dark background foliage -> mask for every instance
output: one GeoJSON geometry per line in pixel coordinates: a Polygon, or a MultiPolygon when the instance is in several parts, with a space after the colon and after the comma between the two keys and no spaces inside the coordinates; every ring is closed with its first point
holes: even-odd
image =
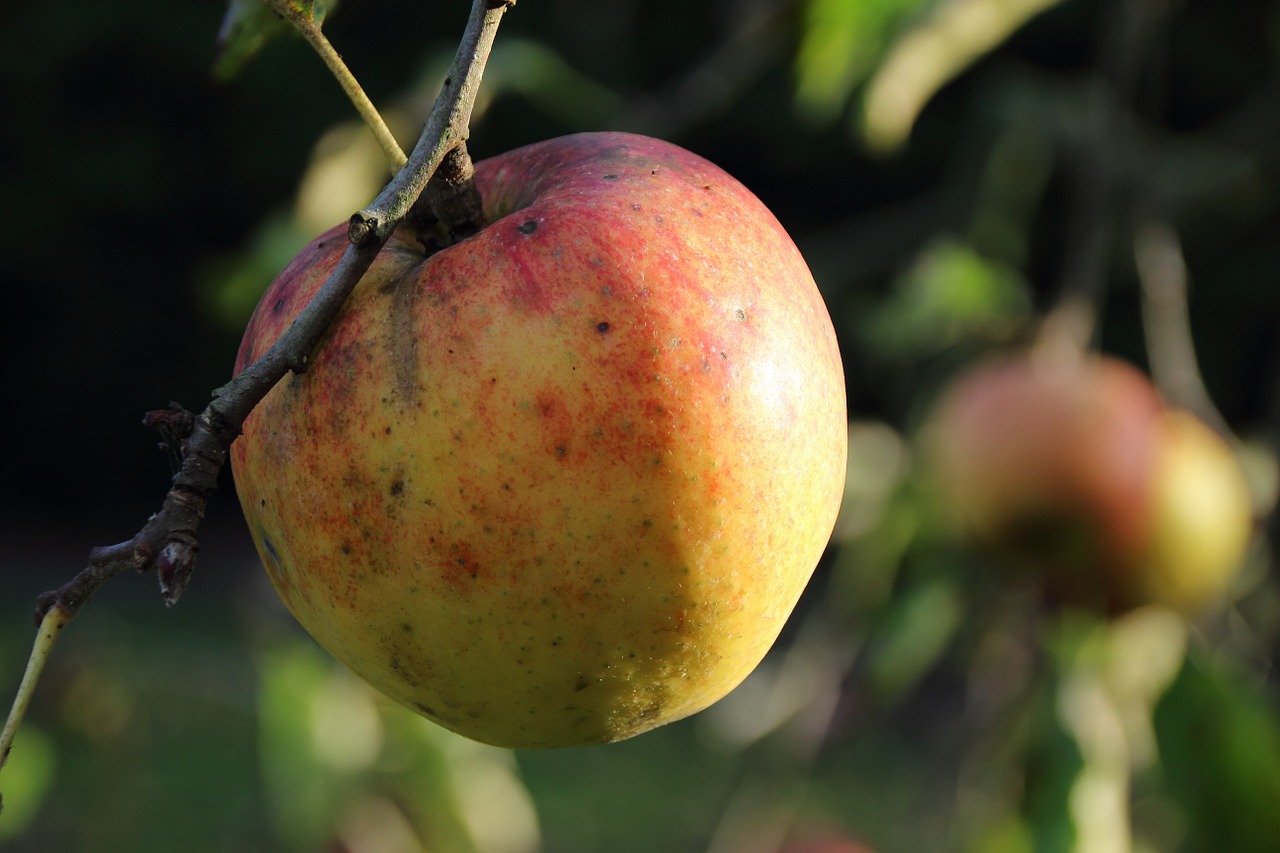
{"type": "MultiPolygon", "coordinates": [[[[1070,286],[1090,294],[1099,308],[1098,347],[1148,366],[1132,247],[1143,215],[1171,225],[1190,269],[1193,336],[1208,391],[1268,479],[1280,409],[1280,11],[1262,0],[1059,1],[963,68],[929,100],[900,147],[881,152],[858,129],[864,97],[893,47],[938,5],[920,0],[714,0],[522,0],[503,24],[470,143],[477,158],[564,132],[611,128],[661,135],[715,161],[756,191],[794,236],[826,297],[844,349],[852,418],[890,453],[905,453],[924,407],[955,368],[983,347],[1018,336],[1070,286]],[[813,23],[818,9],[861,9],[858,28],[813,23]],[[804,62],[826,28],[846,36],[832,59],[804,62]]],[[[1068,849],[1076,835],[1061,792],[1088,762],[1054,718],[1042,681],[1069,657],[1036,657],[994,717],[972,710],[977,661],[997,635],[1014,645],[1049,635],[1049,648],[1088,646],[1081,628],[991,626],[992,594],[960,556],[875,529],[840,537],[773,661],[785,673],[786,650],[823,648],[856,661],[834,666],[835,734],[797,735],[793,722],[735,740],[727,712],[710,725],[691,721],[617,747],[498,759],[421,732],[372,699],[384,741],[418,758],[413,768],[329,763],[325,775],[285,748],[313,692],[340,678],[270,600],[239,517],[228,473],[211,510],[196,580],[177,610],[164,612],[148,578],[119,578],[71,627],[32,713],[26,803],[0,817],[0,836],[16,850],[339,850],[359,833],[333,816],[391,804],[429,849],[488,849],[467,834],[460,775],[487,766],[532,800],[545,850],[732,848],[747,827],[818,828],[860,837],[880,849],[1068,849]],[[991,733],[1012,720],[1025,736],[1012,747],[991,733]],[[312,780],[305,798],[286,795],[292,778],[312,780]]],[[[15,684],[30,638],[28,615],[37,594],[71,576],[91,546],[127,539],[161,500],[170,474],[140,416],[173,400],[198,410],[228,375],[241,328],[263,286],[304,238],[294,203],[320,138],[353,117],[340,92],[300,39],[277,40],[228,83],[211,76],[221,4],[9,1],[0,28],[0,280],[7,308],[0,529],[0,686],[15,684]]],[[[1155,850],[1266,849],[1265,798],[1278,790],[1274,663],[1280,627],[1265,546],[1253,557],[1249,597],[1192,639],[1220,668],[1186,665],[1155,718],[1169,784],[1136,781],[1135,822],[1155,850]],[[1211,729],[1206,766],[1180,733],[1211,729]]],[[[375,102],[400,116],[402,142],[411,142],[466,18],[467,3],[346,2],[324,27],[375,102]]],[[[877,497],[876,518],[896,518],[904,475],[877,497]]]]}

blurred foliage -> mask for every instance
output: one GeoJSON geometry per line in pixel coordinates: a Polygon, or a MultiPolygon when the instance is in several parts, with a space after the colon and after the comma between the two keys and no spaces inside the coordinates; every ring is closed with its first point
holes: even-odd
{"type": "MultiPolygon", "coordinates": [[[[523,0],[504,21],[475,118],[471,149],[479,157],[559,133],[613,127],[661,135],[715,160],[758,193],[798,241],[827,299],[844,351],[852,411],[849,486],[833,545],[776,649],[738,690],[706,713],[616,746],[513,755],[457,739],[376,697],[303,637],[264,584],[232,497],[219,495],[203,538],[201,571],[178,611],[162,613],[152,593],[122,579],[101,594],[66,634],[4,774],[0,845],[10,851],[586,851],[831,849],[893,851],[1264,851],[1280,839],[1280,722],[1275,665],[1280,646],[1280,599],[1273,563],[1280,358],[1280,6],[1248,0],[1018,0],[614,0],[523,0]],[[1115,620],[1043,609],[1034,590],[950,543],[919,464],[915,429],[940,387],[977,353],[1034,334],[1036,321],[1069,292],[1097,311],[1092,344],[1149,368],[1137,237],[1153,220],[1169,230],[1189,276],[1191,331],[1205,388],[1241,441],[1262,524],[1248,564],[1230,599],[1189,625],[1154,610],[1115,620]]],[[[380,154],[316,59],[296,37],[255,44],[256,24],[219,60],[220,7],[141,0],[128,4],[10,2],[0,34],[2,273],[9,305],[0,613],[0,681],[16,684],[30,638],[28,615],[36,594],[71,575],[90,546],[126,538],[156,505],[169,476],[137,418],[173,398],[197,408],[227,376],[240,330],[266,282],[311,235],[364,204],[386,177],[380,154]],[[215,84],[216,63],[239,74],[215,84]]],[[[382,2],[331,4],[324,28],[404,143],[415,136],[460,33],[467,5],[382,2]]],[[[228,28],[255,7],[235,2],[228,28]]]]}

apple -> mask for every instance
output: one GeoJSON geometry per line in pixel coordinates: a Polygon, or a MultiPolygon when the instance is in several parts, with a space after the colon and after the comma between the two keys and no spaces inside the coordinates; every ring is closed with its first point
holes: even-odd
{"type": "MultiPolygon", "coordinates": [[[[407,227],[393,235],[301,373],[282,380],[249,417],[231,453],[237,491],[257,550],[281,599],[319,643],[385,694],[465,737],[507,747],[538,748],[617,741],[696,712],[718,700],[746,677],[774,642],[828,543],[843,492],[848,428],[842,365],[829,315],[804,260],[777,220],[756,197],[720,168],[671,144],[635,135],[593,132],[541,142],[476,164],[487,225],[475,236],[430,253],[407,227]]],[[[243,370],[280,336],[332,270],[346,245],[342,226],[317,238],[270,284],[247,328],[236,363],[243,370]]]]}
{"type": "Polygon", "coordinates": [[[1053,597],[1114,612],[1152,602],[1191,612],[1220,597],[1241,566],[1251,527],[1250,497],[1240,469],[1227,443],[1190,414],[1168,408],[1147,376],[1121,360],[1097,354],[1058,360],[1022,352],[981,361],[954,381],[934,410],[924,431],[929,463],[941,498],[963,535],[1044,579],[1053,597]]]}

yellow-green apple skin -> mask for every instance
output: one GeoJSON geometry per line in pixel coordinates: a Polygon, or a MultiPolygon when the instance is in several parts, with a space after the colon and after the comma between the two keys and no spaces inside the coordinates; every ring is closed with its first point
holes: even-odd
{"type": "Polygon", "coordinates": [[[1132,574],[1132,598],[1163,603],[1176,609],[1193,612],[1220,598],[1237,576],[1251,541],[1253,529],[1252,501],[1247,482],[1230,444],[1193,415],[1185,411],[1169,410],[1163,421],[1150,508],[1151,528],[1148,550],[1143,556],[1139,570],[1132,574]]]}
{"type": "Polygon", "coordinates": [[[1242,473],[1228,445],[1191,414],[1168,408],[1147,376],[1121,359],[1092,355],[1054,361],[1022,352],[986,360],[965,371],[944,394],[924,431],[931,467],[942,500],[964,534],[1016,566],[1041,577],[1054,600],[1114,612],[1154,603],[1191,613],[1221,597],[1242,565],[1252,525],[1249,495],[1242,473]]]}
{"type": "MultiPolygon", "coordinates": [[[[283,602],[321,644],[382,692],[451,730],[484,742],[521,749],[613,742],[697,712],[723,697],[755,667],[776,639],[828,543],[840,502],[846,469],[847,422],[842,364],[828,313],[803,258],[773,215],[748,190],[716,166],[676,146],[635,135],[602,133],[564,136],[476,164],[487,224],[478,234],[430,255],[407,229],[393,236],[311,357],[306,371],[283,379],[248,418],[231,454],[238,495],[262,560],[283,602]]],[[[245,332],[236,370],[250,364],[281,335],[331,271],[345,247],[345,231],[335,228],[308,246],[267,290],[245,332]]]]}

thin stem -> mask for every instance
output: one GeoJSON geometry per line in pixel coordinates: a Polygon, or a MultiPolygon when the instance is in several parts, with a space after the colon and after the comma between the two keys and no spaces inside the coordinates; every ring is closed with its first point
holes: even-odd
{"type": "Polygon", "coordinates": [[[372,133],[387,157],[394,172],[406,165],[407,157],[379,113],[337,51],[311,16],[300,11],[296,5],[284,0],[265,0],[268,6],[289,23],[305,38],[322,60],[348,97],[363,121],[372,133]]]}
{"type": "Polygon", "coordinates": [[[50,652],[62,629],[71,618],[70,612],[63,608],[55,607],[44,614],[22,679],[4,727],[0,734],[0,769],[7,761],[18,729],[29,705],[36,685],[48,659],[50,652]]]}
{"type": "Polygon", "coordinates": [[[1133,247],[1141,294],[1142,314],[1150,367],[1157,385],[1170,401],[1193,412],[1224,436],[1230,436],[1230,429],[1209,394],[1200,370],[1194,344],[1188,300],[1188,274],[1178,235],[1167,222],[1155,220],[1138,223],[1133,247]]]}

